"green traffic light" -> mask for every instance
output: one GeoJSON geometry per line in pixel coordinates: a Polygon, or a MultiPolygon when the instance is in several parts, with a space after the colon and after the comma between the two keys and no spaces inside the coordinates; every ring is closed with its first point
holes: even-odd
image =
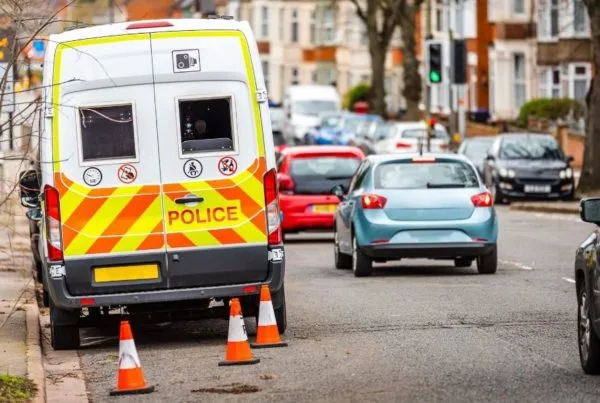
{"type": "Polygon", "coordinates": [[[440,81],[440,74],[436,71],[431,71],[429,75],[430,81],[433,83],[439,83],[440,81]]]}

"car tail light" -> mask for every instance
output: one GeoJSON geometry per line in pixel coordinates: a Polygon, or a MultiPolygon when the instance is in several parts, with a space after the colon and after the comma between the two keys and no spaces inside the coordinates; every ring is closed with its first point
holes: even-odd
{"type": "Polygon", "coordinates": [[[283,239],[281,227],[281,220],[278,197],[277,180],[277,175],[275,169],[270,169],[264,176],[264,184],[265,200],[267,220],[268,240],[268,245],[280,245],[283,239]]]}
{"type": "Polygon", "coordinates": [[[141,29],[156,28],[171,27],[173,26],[170,22],[166,21],[150,21],[148,22],[141,22],[129,24],[126,28],[127,29],[141,29]]]}
{"type": "Polygon", "coordinates": [[[289,176],[285,174],[278,174],[278,181],[280,193],[281,192],[285,194],[294,194],[295,184],[292,178],[289,176]]]}
{"type": "Polygon", "coordinates": [[[367,209],[383,209],[387,201],[385,197],[377,195],[371,194],[362,195],[361,201],[362,203],[362,208],[367,209]]]}
{"type": "Polygon", "coordinates": [[[493,198],[490,192],[484,192],[475,195],[471,197],[472,204],[476,207],[492,207],[493,205],[493,198]]]}
{"type": "Polygon", "coordinates": [[[396,144],[396,148],[399,149],[411,148],[412,146],[412,144],[403,142],[397,142],[396,144]]]}
{"type": "Polygon", "coordinates": [[[63,260],[63,250],[61,229],[60,204],[59,194],[56,189],[46,184],[44,191],[46,236],[47,240],[48,258],[51,262],[58,262],[63,260]]]}
{"type": "Polygon", "coordinates": [[[447,150],[449,147],[449,145],[447,144],[440,144],[439,147],[441,150],[447,150]]]}

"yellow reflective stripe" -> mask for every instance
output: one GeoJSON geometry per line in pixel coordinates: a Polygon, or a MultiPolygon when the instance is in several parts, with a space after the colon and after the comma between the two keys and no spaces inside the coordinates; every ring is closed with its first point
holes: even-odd
{"type": "MultiPolygon", "coordinates": [[[[67,222],[71,215],[77,208],[87,195],[83,194],[74,192],[69,189],[67,192],[62,195],[60,199],[61,207],[60,205],[61,215],[61,220],[63,223],[67,222]]],[[[88,192],[92,190],[90,189],[88,192]]]]}
{"type": "Polygon", "coordinates": [[[149,39],[150,34],[124,34],[126,35],[95,38],[91,38],[71,41],[59,43],[56,48],[53,64],[52,94],[53,114],[53,120],[52,124],[53,130],[53,145],[52,149],[53,153],[53,162],[54,172],[60,172],[60,167],[61,157],[60,153],[59,130],[60,104],[61,69],[62,63],[62,54],[64,50],[71,49],[76,49],[78,47],[93,45],[131,41],[149,39]]]}
{"type": "Polygon", "coordinates": [[[142,243],[146,238],[163,219],[162,202],[159,195],[146,210],[144,213],[144,218],[136,220],[136,221],[127,232],[113,248],[111,252],[125,252],[137,250],[142,243]]]}

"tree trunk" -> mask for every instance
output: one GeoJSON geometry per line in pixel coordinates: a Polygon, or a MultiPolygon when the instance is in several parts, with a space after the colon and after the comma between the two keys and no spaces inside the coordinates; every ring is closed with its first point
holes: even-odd
{"type": "MultiPolygon", "coordinates": [[[[586,135],[583,166],[582,173],[578,186],[578,193],[583,194],[600,193],[600,113],[593,113],[600,108],[600,80],[594,79],[586,100],[587,107],[586,126],[586,135]]],[[[593,61],[596,71],[600,71],[600,15],[594,2],[590,1],[586,1],[590,21],[594,54],[593,61]]]]}
{"type": "Polygon", "coordinates": [[[403,120],[412,121],[417,121],[421,119],[421,114],[419,108],[422,92],[422,80],[419,71],[419,61],[417,57],[416,39],[415,37],[416,27],[415,23],[416,19],[416,7],[407,6],[406,13],[403,13],[400,22],[400,27],[404,46],[403,53],[403,79],[404,85],[402,94],[406,101],[406,114],[403,120]]]}
{"type": "Polygon", "coordinates": [[[387,44],[383,44],[379,41],[376,42],[378,43],[370,45],[371,67],[371,81],[369,93],[369,102],[370,112],[382,116],[383,118],[387,118],[387,110],[385,98],[385,60],[388,47],[387,44]]]}

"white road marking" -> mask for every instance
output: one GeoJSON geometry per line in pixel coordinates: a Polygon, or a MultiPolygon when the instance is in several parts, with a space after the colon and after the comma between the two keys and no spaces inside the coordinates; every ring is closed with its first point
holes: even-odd
{"type": "Polygon", "coordinates": [[[562,277],[563,280],[570,283],[574,283],[577,282],[573,279],[565,277],[562,277]]]}
{"type": "Polygon", "coordinates": [[[502,260],[498,260],[500,261],[500,263],[511,265],[516,267],[520,269],[527,270],[533,270],[533,267],[525,265],[521,263],[513,261],[502,260]]]}

